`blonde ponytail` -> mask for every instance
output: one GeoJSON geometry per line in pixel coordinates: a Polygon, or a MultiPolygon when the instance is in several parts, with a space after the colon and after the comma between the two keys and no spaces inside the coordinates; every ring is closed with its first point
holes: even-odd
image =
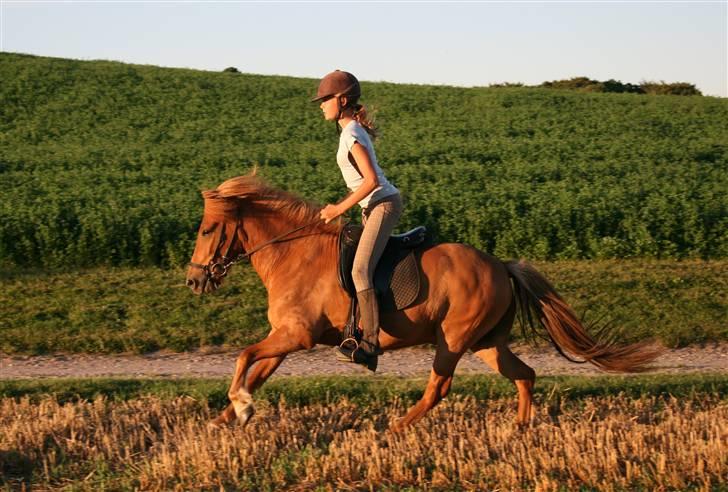
{"type": "Polygon", "coordinates": [[[353,113],[352,118],[356,120],[367,132],[372,140],[375,140],[379,135],[379,131],[374,122],[374,118],[369,116],[366,109],[363,105],[359,104],[355,104],[353,113]]]}

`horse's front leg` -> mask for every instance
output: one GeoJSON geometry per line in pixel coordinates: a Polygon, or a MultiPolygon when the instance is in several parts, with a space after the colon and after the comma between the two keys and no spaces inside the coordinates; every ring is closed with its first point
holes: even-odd
{"type": "MultiPolygon", "coordinates": [[[[248,379],[247,386],[251,394],[262,385],[275,371],[285,359],[285,355],[281,356],[262,360],[253,366],[252,371],[248,379]]],[[[210,422],[209,425],[214,428],[222,427],[233,423],[236,418],[234,403],[230,403],[221,414],[210,422]]]]}
{"type": "Polygon", "coordinates": [[[243,350],[237,360],[235,373],[228,392],[228,396],[232,403],[234,413],[244,426],[254,413],[254,408],[251,394],[254,388],[252,379],[246,387],[247,372],[253,364],[260,360],[280,357],[282,361],[286,354],[302,349],[313,347],[314,342],[310,341],[310,337],[295,336],[296,334],[307,333],[302,330],[292,330],[280,328],[273,331],[262,341],[243,350]]]}

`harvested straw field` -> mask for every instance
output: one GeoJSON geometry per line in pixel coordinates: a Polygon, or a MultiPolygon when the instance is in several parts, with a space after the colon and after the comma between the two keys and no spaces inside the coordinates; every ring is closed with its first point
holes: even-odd
{"type": "Polygon", "coordinates": [[[205,423],[213,414],[206,402],[186,397],[165,400],[154,395],[120,402],[103,397],[61,404],[54,397],[3,399],[0,404],[0,487],[6,490],[70,488],[74,490],[192,490],[543,490],[720,490],[728,475],[728,403],[717,395],[679,398],[644,396],[632,399],[622,395],[563,401],[542,398],[535,424],[524,432],[514,425],[514,400],[479,401],[469,396],[453,396],[430,413],[422,422],[398,435],[386,430],[391,421],[404,413],[406,403],[398,399],[363,406],[345,399],[302,406],[261,401],[256,416],[248,426],[210,431],[205,423]]]}

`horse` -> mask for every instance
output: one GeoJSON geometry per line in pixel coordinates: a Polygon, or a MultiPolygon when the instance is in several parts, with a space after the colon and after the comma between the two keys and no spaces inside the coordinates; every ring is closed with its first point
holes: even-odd
{"type": "MultiPolygon", "coordinates": [[[[254,172],[227,180],[213,190],[203,191],[204,211],[185,282],[195,294],[211,293],[219,288],[233,264],[248,259],[267,290],[270,332],[263,340],[247,347],[239,354],[228,394],[231,403],[209,424],[217,428],[237,421],[245,425],[254,414],[253,393],[271,376],[289,353],[319,345],[340,345],[349,315],[350,299],[337,281],[338,235],[343,226],[340,220],[325,224],[319,217],[321,207],[268,184],[254,172]]],[[[435,357],[424,394],[391,428],[397,431],[418,421],[449,393],[457,363],[469,349],[491,368],[514,383],[518,393],[517,424],[527,427],[533,417],[533,389],[537,374],[508,348],[508,337],[517,314],[524,330],[533,335],[545,331],[559,353],[572,360],[565,352],[610,372],[643,372],[660,351],[647,341],[624,346],[594,338],[544,276],[525,261],[502,261],[466,244],[444,243],[423,247],[417,254],[420,271],[420,293],[414,304],[404,310],[381,314],[379,343],[383,352],[423,344],[435,345],[435,357]]]]}

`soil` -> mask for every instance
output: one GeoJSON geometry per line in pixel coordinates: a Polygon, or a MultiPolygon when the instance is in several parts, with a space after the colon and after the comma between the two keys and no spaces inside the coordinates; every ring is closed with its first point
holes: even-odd
{"type": "MultiPolygon", "coordinates": [[[[192,377],[231,377],[239,351],[207,349],[194,352],[178,353],[160,352],[142,355],[99,355],[77,354],[33,356],[19,356],[0,353],[0,379],[13,379],[59,377],[158,377],[169,378],[192,377]]],[[[728,373],[728,342],[668,350],[654,363],[652,373],[684,373],[717,372],[728,373]]],[[[361,367],[335,360],[331,347],[317,347],[311,350],[290,354],[272,377],[347,374],[372,374],[361,367]]],[[[559,356],[553,348],[548,346],[536,348],[526,345],[513,345],[511,349],[540,375],[597,375],[605,374],[590,364],[574,364],[559,356]]],[[[434,349],[430,347],[416,347],[386,353],[380,357],[377,374],[405,377],[428,377],[433,361],[434,349]]],[[[455,374],[492,373],[491,369],[469,352],[461,359],[455,374]]]]}

